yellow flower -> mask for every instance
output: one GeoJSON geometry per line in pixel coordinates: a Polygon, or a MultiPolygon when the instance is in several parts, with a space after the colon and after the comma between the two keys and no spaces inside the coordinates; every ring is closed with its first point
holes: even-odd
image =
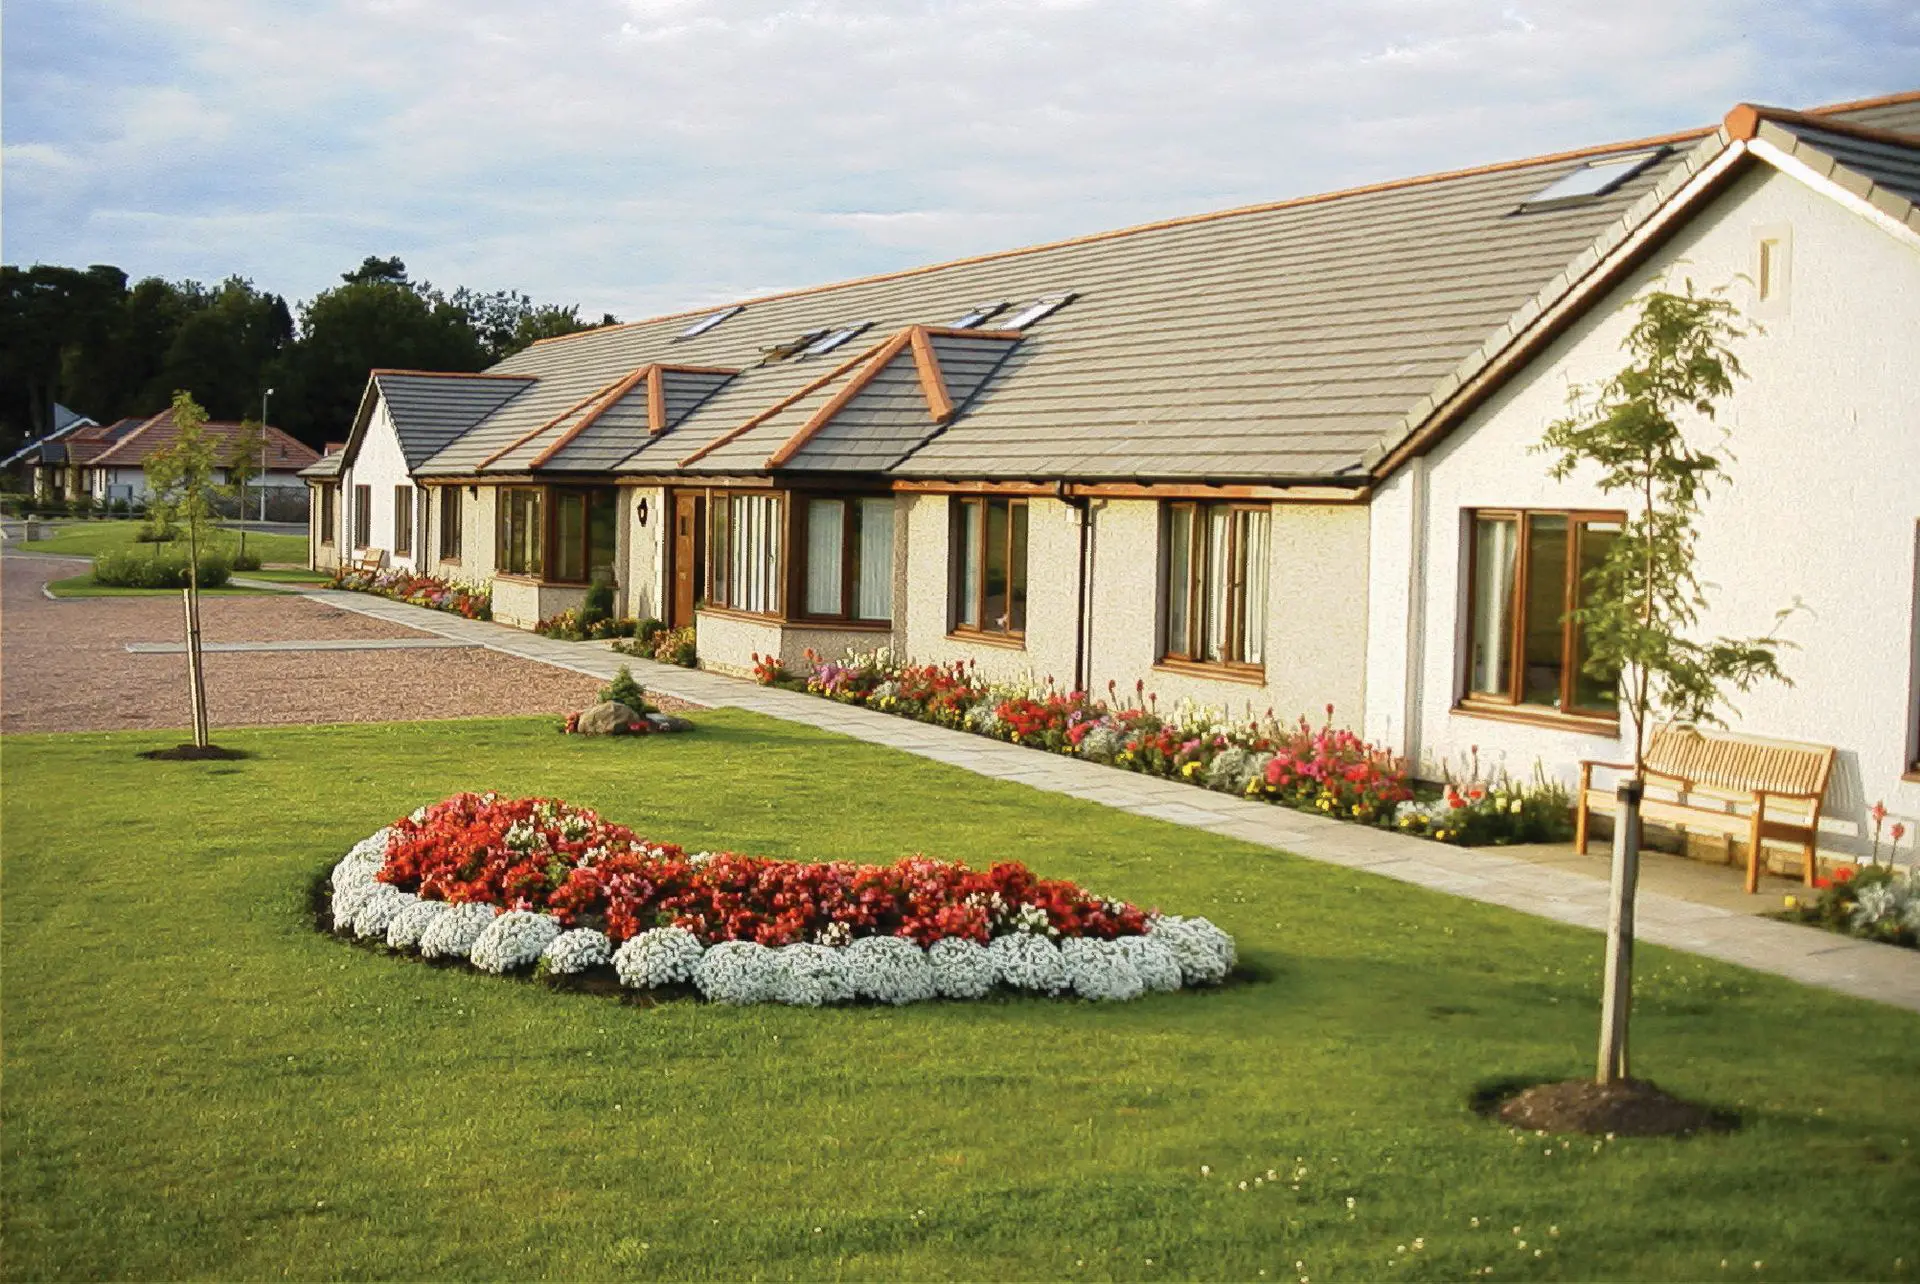
{"type": "Polygon", "coordinates": [[[1797,896],[1789,894],[1784,897],[1784,906],[1788,909],[1796,909],[1800,906],[1797,896]]]}

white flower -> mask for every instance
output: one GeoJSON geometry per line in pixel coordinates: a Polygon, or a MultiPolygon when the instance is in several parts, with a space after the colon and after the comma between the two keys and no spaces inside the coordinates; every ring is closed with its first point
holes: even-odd
{"type": "Polygon", "coordinates": [[[416,897],[414,901],[397,912],[387,928],[386,941],[390,948],[409,949],[418,947],[422,936],[430,925],[450,907],[446,902],[435,900],[423,900],[416,897]]]}
{"type": "Polygon", "coordinates": [[[1057,946],[1048,938],[1025,933],[1014,933],[993,938],[987,948],[994,961],[999,981],[1012,987],[1054,994],[1067,988],[1068,982],[1065,966],[1057,946]]]}
{"type": "Polygon", "coordinates": [[[774,950],[773,974],[771,998],[777,1002],[800,1006],[816,1007],[829,1003],[844,1002],[854,997],[844,952],[821,944],[797,943],[774,950]]]}
{"type": "Polygon", "coordinates": [[[711,1001],[730,1004],[751,1004],[765,1001],[772,997],[774,981],[774,951],[756,942],[744,941],[723,941],[708,947],[694,968],[693,979],[703,995],[711,1001]]]}
{"type": "Polygon", "coordinates": [[[1234,940],[1204,917],[1187,918],[1168,916],[1155,919],[1149,926],[1149,933],[1164,940],[1171,946],[1186,986],[1218,984],[1229,974],[1238,960],[1234,940]]]}
{"type": "Polygon", "coordinates": [[[496,906],[482,903],[450,904],[446,912],[436,917],[421,935],[419,945],[422,956],[428,958],[466,958],[475,942],[497,914],[496,906]]]}
{"type": "Polygon", "coordinates": [[[540,958],[550,973],[558,975],[575,974],[607,962],[612,953],[611,941],[603,932],[590,928],[578,928],[558,933],[542,952],[540,958]]]}
{"type": "Polygon", "coordinates": [[[1172,946],[1166,938],[1152,935],[1119,936],[1113,943],[1127,956],[1147,989],[1153,991],[1175,991],[1182,986],[1182,974],[1179,962],[1172,946]]]}
{"type": "Polygon", "coordinates": [[[1110,763],[1120,751],[1124,742],[1120,734],[1110,726],[1100,725],[1089,730],[1082,738],[1077,748],[1077,755],[1093,762],[1110,763]]]}
{"type": "Polygon", "coordinates": [[[418,897],[400,891],[390,884],[377,883],[371,893],[362,899],[352,918],[353,933],[360,939],[378,938],[384,940],[391,922],[405,908],[416,901],[418,897]]]}
{"type": "Polygon", "coordinates": [[[896,1005],[933,998],[935,994],[933,970],[924,951],[910,940],[889,936],[871,936],[858,939],[844,949],[849,980],[856,996],[896,1005]]]}
{"type": "Polygon", "coordinates": [[[994,960],[986,948],[971,940],[961,937],[949,937],[934,942],[927,950],[927,957],[932,970],[935,992],[941,997],[956,999],[970,999],[982,997],[991,990],[997,979],[997,971],[994,960]]]}
{"type": "Polygon", "coordinates": [[[693,933],[683,928],[664,927],[642,932],[629,939],[613,955],[612,961],[622,985],[632,988],[657,988],[673,984],[691,983],[703,953],[703,946],[693,933]]]}
{"type": "Polygon", "coordinates": [[[846,923],[835,920],[829,923],[816,934],[815,943],[831,947],[841,947],[851,943],[853,938],[851,929],[846,923]]]}
{"type": "Polygon", "coordinates": [[[1057,937],[1058,933],[1046,911],[1037,905],[1022,904],[1011,917],[1010,924],[1011,930],[1015,932],[1057,937]]]}
{"type": "Polygon", "coordinates": [[[1126,953],[1112,942],[1095,938],[1067,938],[1058,947],[1072,990],[1084,999],[1125,1001],[1137,998],[1145,991],[1143,980],[1126,953]]]}
{"type": "Polygon", "coordinates": [[[469,956],[475,967],[486,972],[501,974],[533,965],[545,949],[560,933],[559,923],[552,915],[527,911],[506,911],[489,922],[472,945],[469,956]]]}

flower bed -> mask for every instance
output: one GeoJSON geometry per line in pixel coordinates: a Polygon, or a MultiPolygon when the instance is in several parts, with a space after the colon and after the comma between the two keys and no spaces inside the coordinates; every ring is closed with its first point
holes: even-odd
{"type": "Polygon", "coordinates": [[[535,968],[550,976],[608,969],[628,988],[691,986],[710,1000],[734,1003],[773,1001],[808,1005],[857,999],[899,1003],[937,997],[978,998],[995,989],[1106,1000],[1221,982],[1237,962],[1233,940],[1203,918],[1165,917],[1004,861],[985,871],[916,856],[885,866],[780,861],[728,853],[688,853],[556,800],[467,793],[430,805],[357,843],[332,871],[330,905],[335,931],[437,959],[462,959],[489,973],[535,968]]]}
{"type": "Polygon", "coordinates": [[[1911,948],[1920,948],[1920,868],[1876,864],[1863,869],[1843,865],[1814,881],[1819,894],[1810,904],[1797,896],[1787,895],[1784,919],[1820,926],[1834,932],[1911,948]]]}
{"type": "Polygon", "coordinates": [[[1483,782],[1475,760],[1467,780],[1428,802],[1417,801],[1408,771],[1391,753],[1332,723],[1333,706],[1318,728],[1303,718],[1288,724],[1269,713],[1237,721],[1185,701],[1165,712],[1140,682],[1125,702],[1112,682],[1105,700],[1057,689],[1049,678],[1041,688],[988,684],[971,661],[925,664],[903,661],[882,650],[828,660],[808,650],[805,675],[789,675],[774,658],[754,655],[754,674],[762,683],[806,692],[847,703],[1220,791],[1462,845],[1562,840],[1571,834],[1570,800],[1565,788],[1540,776],[1526,786],[1502,778],[1483,782]]]}
{"type": "Polygon", "coordinates": [[[444,580],[399,569],[371,572],[350,567],[340,567],[333,572],[327,587],[374,594],[417,605],[461,615],[470,619],[491,619],[491,594],[486,587],[444,580]]]}

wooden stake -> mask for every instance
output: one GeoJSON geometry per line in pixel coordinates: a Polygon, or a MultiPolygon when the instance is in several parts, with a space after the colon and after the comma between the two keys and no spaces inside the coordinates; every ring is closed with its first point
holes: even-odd
{"type": "Polygon", "coordinates": [[[1618,785],[1613,842],[1610,907],[1597,1078],[1602,1086],[1629,1078],[1628,1034],[1631,999],[1635,901],[1641,836],[1640,807],[1644,786],[1637,776],[1618,785]]]}
{"type": "Polygon", "coordinates": [[[185,619],[190,704],[194,745],[203,747],[208,743],[208,736],[200,659],[200,634],[195,606],[193,587],[183,587],[183,604],[185,619]]]}

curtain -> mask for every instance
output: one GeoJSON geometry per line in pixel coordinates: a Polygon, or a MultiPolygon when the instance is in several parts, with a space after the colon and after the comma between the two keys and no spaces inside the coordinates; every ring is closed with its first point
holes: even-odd
{"type": "Polygon", "coordinates": [[[894,504],[892,498],[871,498],[858,500],[856,539],[857,576],[854,611],[856,618],[867,620],[891,620],[891,605],[894,504]]]}
{"type": "Polygon", "coordinates": [[[808,614],[838,616],[842,612],[843,552],[845,501],[834,499],[810,499],[807,506],[807,542],[805,572],[805,609],[808,614]]]}
{"type": "Polygon", "coordinates": [[[977,501],[955,500],[958,510],[958,519],[955,524],[956,556],[956,598],[953,614],[955,626],[980,627],[979,606],[982,503],[977,501]]]}
{"type": "Polygon", "coordinates": [[[1212,506],[1205,511],[1206,556],[1204,591],[1204,621],[1205,629],[1202,658],[1213,662],[1224,658],[1227,624],[1229,512],[1224,507],[1212,506]]]}
{"type": "Polygon", "coordinates": [[[1242,599],[1240,612],[1241,634],[1237,659],[1250,663],[1263,663],[1265,634],[1267,630],[1270,514],[1265,511],[1242,511],[1237,513],[1239,554],[1242,565],[1241,582],[1242,599]]]}
{"type": "Polygon", "coordinates": [[[1511,688],[1510,659],[1511,617],[1517,544],[1515,523],[1511,518],[1477,519],[1474,524],[1474,558],[1473,609],[1471,629],[1469,691],[1506,697],[1511,688]]]}

